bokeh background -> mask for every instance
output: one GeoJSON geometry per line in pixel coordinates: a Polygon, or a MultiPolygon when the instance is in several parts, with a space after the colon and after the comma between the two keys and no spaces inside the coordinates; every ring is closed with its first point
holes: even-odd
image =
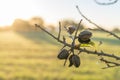
{"type": "MultiPolygon", "coordinates": [[[[64,3],[64,0],[59,1],[59,0],[25,0],[18,1],[14,0],[10,0],[10,2],[6,0],[2,1],[4,2],[0,2],[1,6],[0,8],[2,12],[1,11],[0,30],[0,80],[119,80],[120,78],[120,67],[116,67],[107,69],[100,69],[106,66],[103,62],[99,61],[100,57],[93,55],[82,53],[80,54],[81,62],[81,66],[78,68],[72,67],[68,67],[69,63],[67,60],[66,66],[63,66],[64,60],[59,60],[57,57],[58,54],[63,45],[59,43],[54,39],[50,36],[38,28],[37,28],[33,25],[36,24],[40,25],[45,29],[57,37],[58,33],[59,21],[61,22],[62,28],[62,32],[61,36],[65,36],[68,42],[70,43],[70,39],[69,39],[68,35],[63,27],[65,26],[67,27],[72,25],[77,26],[80,19],[82,19],[82,18],[77,12],[75,5],[79,5],[80,9],[90,18],[97,23],[99,23],[103,28],[107,29],[116,34],[120,35],[119,24],[120,17],[119,14],[120,10],[118,10],[120,2],[110,6],[102,6],[98,5],[91,0],[66,0],[64,3]]],[[[101,51],[101,50],[105,52],[117,55],[120,55],[120,40],[117,39],[102,31],[101,31],[94,26],[87,22],[83,19],[79,32],[88,28],[93,28],[95,29],[90,31],[93,33],[91,40],[95,43],[97,51],[101,51]],[[102,45],[98,46],[100,41],[102,41],[102,45]]],[[[87,49],[94,50],[95,50],[94,46],[87,49]]],[[[107,58],[111,61],[113,59],[107,58]]]]}

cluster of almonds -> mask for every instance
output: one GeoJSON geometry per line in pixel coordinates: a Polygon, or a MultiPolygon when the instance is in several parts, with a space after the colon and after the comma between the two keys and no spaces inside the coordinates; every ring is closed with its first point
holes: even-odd
{"type": "MultiPolygon", "coordinates": [[[[69,66],[70,68],[73,64],[75,67],[79,67],[81,63],[80,57],[78,55],[74,54],[73,50],[72,49],[66,50],[68,49],[63,48],[59,53],[57,57],[59,57],[57,58],[61,60],[65,60],[69,59],[69,66]],[[73,54],[71,54],[72,51],[73,54]]],[[[86,30],[85,30],[81,32],[80,33],[77,37],[80,44],[89,43],[90,41],[90,37],[91,39],[92,33],[90,31],[86,30]]],[[[67,31],[71,36],[73,34],[76,29],[76,27],[72,26],[73,27],[68,27],[67,31]]],[[[75,46],[76,46],[76,45],[75,44],[75,46]]]]}
{"type": "Polygon", "coordinates": [[[70,55],[70,51],[66,49],[62,49],[58,55],[58,57],[57,55],[58,59],[65,60],[69,58],[69,66],[70,68],[73,64],[75,67],[79,67],[80,65],[80,57],[79,56],[74,54],[70,55]]]}

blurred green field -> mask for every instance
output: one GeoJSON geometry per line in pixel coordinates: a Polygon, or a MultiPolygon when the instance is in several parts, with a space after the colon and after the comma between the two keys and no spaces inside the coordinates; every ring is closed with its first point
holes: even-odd
{"type": "MultiPolygon", "coordinates": [[[[106,66],[105,64],[99,61],[99,57],[98,56],[85,54],[84,53],[80,54],[81,60],[81,65],[79,68],[75,68],[74,66],[69,68],[68,65],[68,61],[66,65],[67,66],[63,66],[64,61],[63,60],[59,60],[58,61],[57,56],[59,49],[63,46],[45,33],[43,32],[18,32],[8,31],[10,32],[0,32],[0,80],[120,80],[120,67],[111,68],[107,69],[101,69],[101,68],[106,66]]],[[[99,51],[102,50],[109,53],[113,53],[117,55],[120,55],[120,41],[110,36],[108,38],[107,33],[99,32],[94,32],[92,39],[96,44],[98,52],[99,51]],[[99,41],[101,41],[104,43],[100,46],[97,46],[99,43],[99,41]]]]}

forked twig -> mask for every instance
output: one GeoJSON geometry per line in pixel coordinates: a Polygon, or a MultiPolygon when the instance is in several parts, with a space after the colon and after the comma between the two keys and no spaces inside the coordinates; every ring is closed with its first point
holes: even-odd
{"type": "Polygon", "coordinates": [[[76,6],[77,9],[80,15],[84,18],[90,23],[97,27],[99,29],[110,34],[111,35],[112,35],[119,40],[120,40],[120,36],[116,35],[116,34],[104,29],[95,23],[93,22],[89,19],[80,11],[79,6],[76,6]]]}
{"type": "Polygon", "coordinates": [[[104,62],[107,66],[102,68],[102,69],[111,68],[115,67],[120,66],[120,63],[118,63],[110,61],[107,60],[102,57],[100,60],[100,61],[104,62]]]}

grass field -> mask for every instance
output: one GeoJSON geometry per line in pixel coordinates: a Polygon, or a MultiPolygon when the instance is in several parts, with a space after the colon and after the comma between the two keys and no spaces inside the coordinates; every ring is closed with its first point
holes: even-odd
{"type": "MultiPolygon", "coordinates": [[[[59,60],[57,59],[57,55],[59,51],[60,48],[62,47],[61,44],[56,41],[45,33],[43,32],[37,32],[21,33],[10,31],[8,32],[0,32],[0,80],[120,80],[120,67],[111,68],[107,69],[101,69],[101,68],[106,66],[105,64],[99,61],[99,57],[98,56],[85,54],[84,53],[80,55],[81,59],[81,65],[79,68],[75,68],[74,66],[69,68],[68,65],[68,61],[66,65],[67,66],[63,66],[64,61],[63,60],[59,60]]],[[[99,32],[95,32],[92,39],[98,46],[100,40],[101,41],[104,43],[101,46],[97,47],[97,51],[102,50],[108,53],[113,53],[117,55],[120,55],[120,41],[116,39],[113,37],[108,37],[106,33],[99,32]]]]}

